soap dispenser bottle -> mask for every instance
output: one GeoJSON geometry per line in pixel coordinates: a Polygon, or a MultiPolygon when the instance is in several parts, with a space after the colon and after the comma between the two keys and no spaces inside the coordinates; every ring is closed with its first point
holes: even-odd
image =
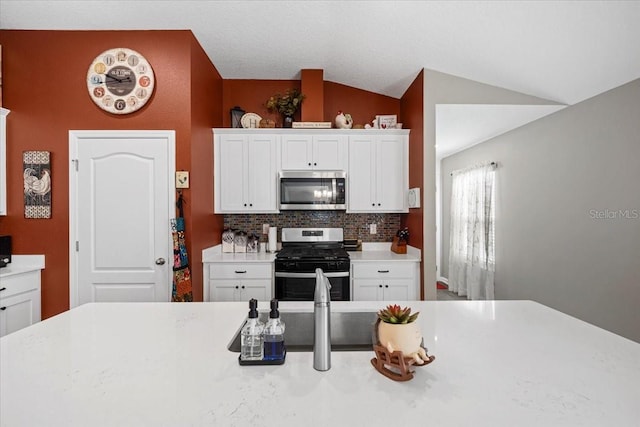
{"type": "Polygon", "coordinates": [[[268,320],[265,327],[264,334],[264,360],[283,360],[285,356],[285,348],[284,339],[285,323],[281,320],[278,308],[278,299],[272,299],[270,304],[271,309],[268,320]]]}
{"type": "Polygon", "coordinates": [[[249,302],[249,308],[250,308],[247,320],[241,332],[241,360],[246,361],[257,361],[263,359],[263,340],[264,324],[259,319],[257,307],[258,301],[252,298],[249,302]]]}

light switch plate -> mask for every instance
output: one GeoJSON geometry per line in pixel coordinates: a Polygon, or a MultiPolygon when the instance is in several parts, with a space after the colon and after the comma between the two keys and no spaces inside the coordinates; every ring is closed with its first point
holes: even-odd
{"type": "Polygon", "coordinates": [[[180,189],[184,189],[189,188],[189,172],[187,171],[176,171],[176,188],[180,189]]]}
{"type": "Polygon", "coordinates": [[[420,188],[413,188],[408,190],[408,207],[411,208],[420,208],[420,188]]]}

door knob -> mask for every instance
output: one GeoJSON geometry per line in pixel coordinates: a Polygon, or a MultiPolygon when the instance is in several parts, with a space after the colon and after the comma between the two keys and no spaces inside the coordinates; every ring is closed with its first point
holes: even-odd
{"type": "Polygon", "coordinates": [[[160,265],[164,265],[166,261],[165,260],[164,258],[158,258],[157,260],[156,258],[155,264],[160,265]]]}

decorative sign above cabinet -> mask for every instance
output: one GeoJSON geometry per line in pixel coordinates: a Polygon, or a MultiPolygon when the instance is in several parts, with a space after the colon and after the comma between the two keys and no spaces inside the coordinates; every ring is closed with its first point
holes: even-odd
{"type": "Polygon", "coordinates": [[[114,48],[103,52],[94,59],[87,72],[87,86],[90,97],[98,107],[110,113],[117,114],[128,114],[136,111],[143,107],[152,96],[155,84],[154,74],[150,63],[139,53],[133,50],[125,48],[114,48]]]}

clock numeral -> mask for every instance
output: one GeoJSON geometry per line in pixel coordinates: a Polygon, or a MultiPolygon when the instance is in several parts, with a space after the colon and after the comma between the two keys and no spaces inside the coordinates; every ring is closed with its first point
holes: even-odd
{"type": "Polygon", "coordinates": [[[119,111],[121,111],[125,109],[126,107],[126,101],[122,99],[117,99],[114,104],[114,108],[119,111]]]}
{"type": "Polygon", "coordinates": [[[151,81],[151,79],[147,76],[142,76],[141,78],[140,76],[139,82],[140,86],[144,87],[148,87],[150,85],[151,81]]]}
{"type": "Polygon", "coordinates": [[[130,55],[127,61],[130,66],[135,67],[139,62],[139,58],[135,55],[130,55]]]}
{"type": "Polygon", "coordinates": [[[108,54],[104,56],[103,60],[106,65],[109,66],[113,65],[115,62],[115,58],[113,55],[109,54],[108,54]]]}

